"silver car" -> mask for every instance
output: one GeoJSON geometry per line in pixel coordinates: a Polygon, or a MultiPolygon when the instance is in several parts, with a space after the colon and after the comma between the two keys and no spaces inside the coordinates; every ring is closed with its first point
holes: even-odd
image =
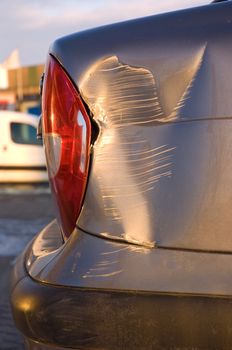
{"type": "Polygon", "coordinates": [[[11,298],[15,323],[24,336],[28,350],[67,349],[109,350],[210,349],[232,349],[232,184],[232,2],[225,1],[196,8],[138,19],[73,34],[55,41],[49,51],[43,85],[42,104],[42,128],[51,188],[58,218],[41,231],[17,260],[12,279],[11,298]]]}

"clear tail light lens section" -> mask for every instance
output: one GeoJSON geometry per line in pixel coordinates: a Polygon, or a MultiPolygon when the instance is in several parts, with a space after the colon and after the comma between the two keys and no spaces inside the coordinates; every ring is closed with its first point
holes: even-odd
{"type": "Polygon", "coordinates": [[[59,63],[51,56],[47,63],[44,81],[42,101],[43,134],[50,184],[57,211],[57,217],[65,238],[69,237],[75,227],[78,216],[80,212],[86,188],[88,174],[90,154],[91,132],[91,125],[90,120],[83,103],[74,85],[59,63]]]}

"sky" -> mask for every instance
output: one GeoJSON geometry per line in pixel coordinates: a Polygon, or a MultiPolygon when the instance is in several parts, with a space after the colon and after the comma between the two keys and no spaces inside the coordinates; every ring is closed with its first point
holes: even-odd
{"type": "Polygon", "coordinates": [[[0,0],[0,35],[1,41],[0,64],[6,59],[15,48],[19,49],[20,61],[22,65],[31,65],[44,63],[49,46],[56,38],[72,33],[97,26],[134,18],[141,17],[188,7],[193,7],[208,4],[211,0],[46,0],[0,0]]]}

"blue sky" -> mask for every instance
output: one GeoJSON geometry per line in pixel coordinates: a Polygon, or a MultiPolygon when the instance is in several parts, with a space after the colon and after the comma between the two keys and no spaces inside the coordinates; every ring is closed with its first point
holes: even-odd
{"type": "Polygon", "coordinates": [[[49,45],[53,41],[58,37],[74,32],[108,23],[116,22],[127,19],[145,16],[178,9],[208,4],[211,0],[65,0],[0,0],[0,27],[1,39],[0,62],[4,61],[14,48],[18,48],[20,53],[20,60],[22,65],[30,65],[44,62],[49,45]]]}

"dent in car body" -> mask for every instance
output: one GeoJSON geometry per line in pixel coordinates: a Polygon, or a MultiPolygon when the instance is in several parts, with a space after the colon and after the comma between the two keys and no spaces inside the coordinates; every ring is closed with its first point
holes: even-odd
{"type": "Polygon", "coordinates": [[[83,230],[100,236],[120,239],[145,246],[153,246],[216,251],[232,251],[230,228],[232,224],[230,209],[232,194],[230,178],[232,174],[232,155],[230,151],[232,144],[231,130],[232,102],[231,96],[232,76],[231,70],[232,52],[231,42],[232,32],[231,2],[188,10],[131,21],[77,34],[58,40],[51,49],[51,53],[59,59],[76,83],[82,96],[100,127],[100,135],[93,148],[93,158],[88,187],[82,211],[77,224],[83,230]]]}
{"type": "MultiPolygon", "coordinates": [[[[231,202],[231,108],[231,49],[229,45],[231,38],[231,5],[225,4],[143,19],[71,36],[57,41],[50,51],[65,67],[81,91],[83,97],[92,110],[101,130],[100,136],[94,146],[93,162],[86,199],[78,224],[83,230],[77,229],[64,244],[54,237],[50,240],[46,229],[35,241],[29,255],[25,253],[27,264],[24,278],[19,272],[15,272],[17,283],[13,289],[12,300],[18,325],[28,338],[47,343],[54,343],[71,347],[125,349],[200,348],[231,348],[231,241],[229,228],[231,224],[230,206],[231,202]],[[103,197],[108,185],[112,193],[115,176],[111,168],[112,180],[107,174],[100,178],[103,165],[106,172],[117,155],[128,161],[130,157],[145,167],[143,151],[149,153],[167,167],[168,174],[159,173],[156,179],[155,163],[148,169],[152,176],[150,185],[142,195],[144,200],[141,205],[143,225],[139,226],[140,211],[132,210],[139,203],[128,201],[131,212],[132,227],[128,231],[126,206],[114,199],[115,208],[103,197]],[[144,106],[144,96],[136,96],[136,101],[122,94],[120,105],[132,102],[132,107],[143,106],[142,110],[149,113],[139,119],[136,109],[127,121],[124,112],[116,125],[111,121],[112,109],[119,101],[116,92],[122,92],[128,70],[137,76],[142,72],[134,87],[130,81],[129,87],[137,89],[140,81],[153,83],[153,96],[149,96],[144,106]],[[118,65],[117,69],[123,70],[123,83],[109,91],[105,72],[98,69],[108,62],[118,65]],[[97,98],[96,84],[101,83],[107,103],[97,98]],[[146,109],[152,98],[157,102],[156,108],[146,109]],[[130,144],[122,144],[120,131],[129,140],[130,144]],[[100,83],[95,80],[99,73],[102,77],[100,83]],[[104,176],[110,181],[104,184],[104,176]],[[112,133],[111,137],[107,138],[107,132],[112,133]],[[100,148],[104,140],[104,149],[100,148]]],[[[126,178],[135,179],[134,191],[140,184],[134,167],[128,165],[122,169],[126,178]]],[[[119,181],[117,187],[124,195],[124,183],[119,181]]],[[[30,346],[36,346],[31,339],[30,346]]],[[[142,172],[142,181],[146,181],[142,172]]]]}

